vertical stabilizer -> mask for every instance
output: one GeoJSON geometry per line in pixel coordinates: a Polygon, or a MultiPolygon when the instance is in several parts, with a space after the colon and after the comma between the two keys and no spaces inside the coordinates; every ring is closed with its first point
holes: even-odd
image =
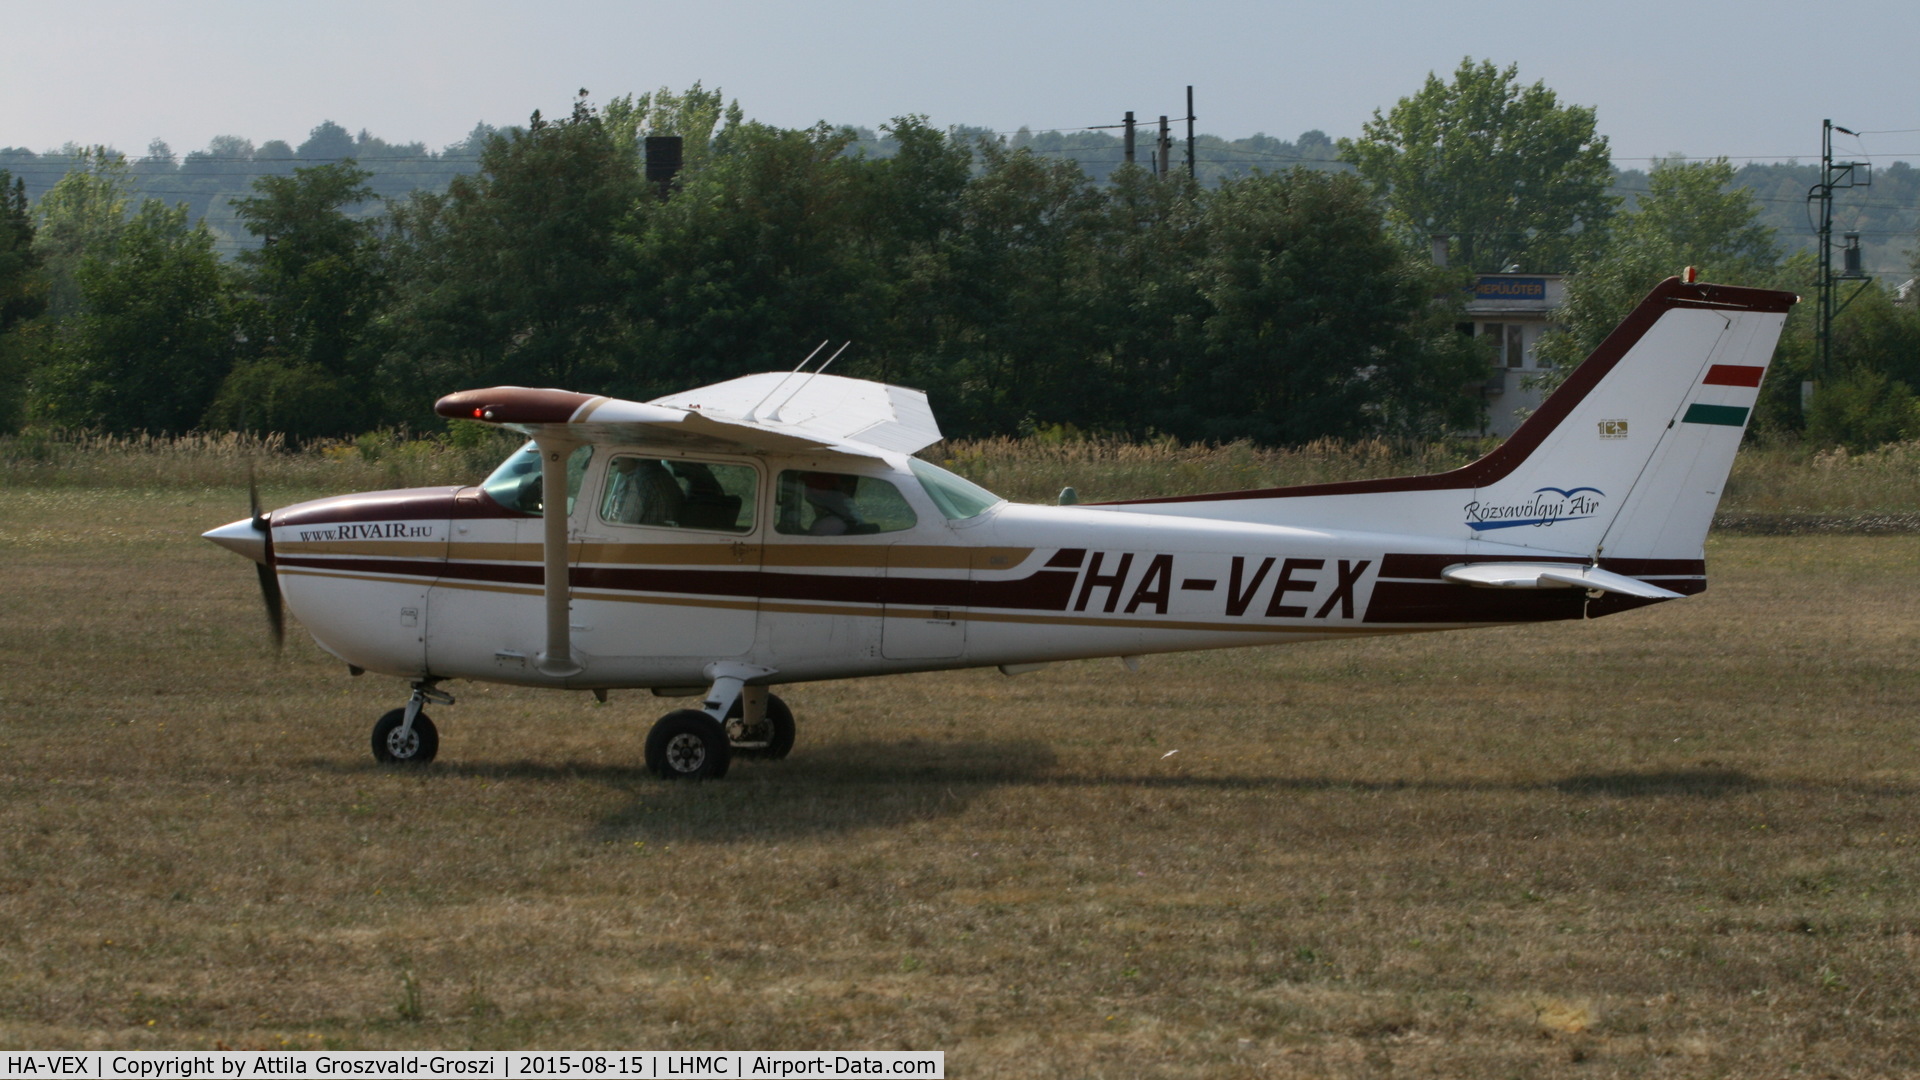
{"type": "Polygon", "coordinates": [[[1104,504],[1128,510],[1294,526],[1435,536],[1592,557],[1697,560],[1788,310],[1799,299],[1790,292],[1687,283],[1673,277],[1657,286],[1505,443],[1480,460],[1449,473],[1104,504]]]}

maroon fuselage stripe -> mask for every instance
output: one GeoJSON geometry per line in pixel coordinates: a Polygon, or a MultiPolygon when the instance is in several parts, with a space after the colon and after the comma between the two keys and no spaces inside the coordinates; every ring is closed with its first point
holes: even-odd
{"type": "MultiPolygon", "coordinates": [[[[672,594],[717,599],[955,608],[988,611],[1067,612],[1079,577],[1078,570],[1057,569],[1058,557],[1046,567],[1018,579],[925,578],[850,574],[802,574],[746,568],[731,570],[581,566],[570,571],[573,588],[642,595],[672,594]]],[[[1592,616],[1642,606],[1646,602],[1613,595],[1589,602],[1583,589],[1508,590],[1475,588],[1440,579],[1441,570],[1460,563],[1512,561],[1446,555],[1390,553],[1381,558],[1381,572],[1361,621],[1372,624],[1552,621],[1592,616]]],[[[543,584],[543,567],[533,563],[472,563],[455,561],[291,556],[278,560],[283,569],[385,575],[538,588],[543,584]]],[[[1646,579],[1688,596],[1705,590],[1704,564],[1701,560],[1602,559],[1601,568],[1646,579]]],[[[1584,559],[1549,556],[1530,561],[1583,565],[1584,559]]]]}

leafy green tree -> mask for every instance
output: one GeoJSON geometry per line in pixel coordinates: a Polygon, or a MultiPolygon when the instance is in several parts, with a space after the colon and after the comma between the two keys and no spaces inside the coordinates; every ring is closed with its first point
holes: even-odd
{"type": "Polygon", "coordinates": [[[1463,391],[1482,375],[1485,360],[1451,329],[1453,313],[1435,302],[1441,273],[1415,263],[1381,228],[1364,184],[1351,176],[1297,169],[1278,176],[1256,176],[1225,184],[1206,201],[1204,226],[1208,241],[1194,273],[1209,310],[1200,328],[1205,345],[1204,361],[1184,369],[1163,400],[1164,428],[1185,438],[1224,441],[1242,437],[1269,444],[1296,444],[1327,436],[1350,438],[1376,434],[1426,434],[1475,424],[1479,400],[1463,391]]]}
{"type": "Polygon", "coordinates": [[[944,318],[952,277],[949,250],[963,222],[962,200],[969,182],[972,156],[964,142],[930,126],[924,116],[899,117],[881,129],[891,142],[892,155],[871,159],[858,149],[851,196],[858,203],[844,238],[873,272],[874,317],[859,339],[859,355],[850,358],[849,368],[888,381],[925,382],[928,367],[935,364],[948,326],[944,318]]]}
{"type": "Polygon", "coordinates": [[[1096,240],[1101,196],[1075,164],[982,140],[978,154],[979,172],[965,187],[958,202],[959,222],[939,252],[938,349],[921,383],[951,403],[945,411],[956,434],[1006,433],[1038,423],[1082,422],[1086,381],[1079,367],[1085,356],[1089,325],[1077,275],[1096,240]]]}
{"type": "Polygon", "coordinates": [[[59,342],[37,375],[37,411],[47,419],[119,432],[177,433],[192,429],[201,418],[232,361],[233,329],[228,314],[225,275],[205,226],[188,224],[186,210],[149,199],[125,226],[112,253],[87,256],[77,274],[83,310],[63,322],[59,342]]]}
{"type": "Polygon", "coordinates": [[[1042,421],[1069,422],[1085,430],[1143,438],[1177,424],[1166,408],[1169,395],[1207,354],[1202,329],[1212,311],[1195,272],[1208,253],[1210,236],[1205,210],[1212,196],[1202,185],[1189,184],[1183,176],[1156,178],[1142,167],[1115,169],[1080,234],[1088,241],[1070,276],[1070,300],[1083,319],[1084,336],[1069,372],[1080,384],[1081,413],[1054,408],[1039,415],[1042,421]]]}
{"type": "MultiPolygon", "coordinates": [[[[1893,292],[1876,281],[1857,285],[1841,282],[1843,305],[1833,327],[1830,370],[1815,372],[1812,310],[1791,321],[1778,358],[1763,387],[1760,418],[1778,428],[1793,428],[1803,379],[1816,384],[1810,404],[1801,413],[1806,441],[1817,446],[1843,446],[1858,453],[1901,438],[1920,438],[1920,412],[1915,412],[1916,390],[1920,390],[1920,309],[1896,302],[1893,292]]],[[[1799,307],[1812,308],[1812,286],[1803,286],[1809,300],[1799,307]]]]}
{"type": "Polygon", "coordinates": [[[1339,141],[1341,159],[1352,163],[1384,201],[1389,222],[1411,247],[1424,251],[1432,234],[1450,235],[1450,263],[1470,270],[1554,272],[1566,269],[1575,254],[1602,234],[1613,207],[1608,142],[1596,133],[1594,109],[1562,104],[1542,82],[1520,86],[1515,64],[1504,69],[1465,58],[1449,83],[1430,73],[1422,90],[1364,124],[1362,138],[1339,141]]]}
{"type": "Polygon", "coordinates": [[[489,136],[477,174],[455,178],[444,195],[421,193],[395,210],[395,272],[402,281],[391,316],[394,342],[388,353],[389,374],[409,416],[419,414],[448,387],[499,384],[605,387],[616,376],[629,341],[623,322],[628,301],[612,262],[620,223],[642,194],[643,181],[615,143],[600,116],[582,99],[566,119],[551,123],[535,112],[527,129],[489,136]]]}
{"type": "Polygon", "coordinates": [[[151,139],[146,155],[132,163],[131,169],[143,191],[164,186],[174,178],[179,168],[179,161],[168,143],[161,139],[151,139]]]}
{"type": "Polygon", "coordinates": [[[1749,190],[1732,186],[1734,172],[1725,157],[1692,163],[1678,158],[1656,163],[1648,177],[1648,189],[1632,211],[1616,217],[1605,243],[1578,259],[1567,282],[1566,301],[1558,317],[1565,329],[1542,339],[1537,356],[1553,366],[1553,382],[1584,358],[1660,281],[1691,265],[1700,269],[1702,280],[1749,285],[1771,284],[1777,276],[1778,251],[1772,229],[1760,223],[1761,209],[1749,190]]]}
{"type": "Polygon", "coordinates": [[[39,315],[46,308],[46,283],[40,267],[40,257],[33,247],[34,228],[23,181],[14,179],[8,171],[0,168],[0,434],[16,429],[24,403],[19,389],[25,381],[27,342],[13,332],[18,325],[39,315]]]}
{"type": "Polygon", "coordinates": [[[1805,434],[1808,442],[1817,446],[1841,446],[1857,453],[1870,451],[1890,442],[1920,438],[1920,400],[1908,384],[1891,378],[1884,372],[1870,367],[1858,367],[1820,385],[1807,411],[1805,434]]]}
{"type": "Polygon", "coordinates": [[[738,102],[725,104],[719,87],[708,92],[698,80],[687,90],[678,94],[663,86],[653,93],[620,96],[609,101],[602,111],[607,129],[619,152],[637,164],[642,160],[641,140],[648,136],[677,136],[683,139],[683,170],[694,173],[703,167],[717,135],[744,122],[738,102]]]}
{"type": "Polygon", "coordinates": [[[355,156],[355,143],[353,137],[344,127],[331,120],[326,120],[309,131],[309,137],[295,151],[295,156],[304,160],[322,163],[334,163],[355,156]]]}
{"type": "Polygon", "coordinates": [[[620,239],[620,282],[635,342],[621,384],[644,396],[770,368],[790,367],[824,339],[866,339],[874,324],[876,276],[849,239],[861,225],[854,179],[860,163],[843,155],[848,135],[822,126],[795,131],[748,122],[726,128],[703,168],[687,175],[679,191],[662,202],[650,188],[632,207],[620,239]]]}
{"type": "Polygon", "coordinates": [[[78,150],[76,163],[36,204],[37,227],[34,239],[35,250],[45,264],[48,281],[48,314],[59,319],[78,311],[81,305],[80,267],[86,259],[110,257],[126,221],[129,196],[134,182],[123,156],[101,145],[78,150]]]}
{"type": "Polygon", "coordinates": [[[191,220],[203,220],[219,238],[232,239],[242,231],[233,217],[231,199],[246,191],[254,171],[255,147],[249,139],[232,135],[217,135],[212,138],[205,149],[187,153],[174,177],[166,185],[167,190],[185,196],[191,220]]]}
{"type": "Polygon", "coordinates": [[[370,173],[349,162],[296,169],[292,176],[263,176],[254,181],[255,196],[234,201],[237,217],[262,246],[239,255],[243,296],[235,308],[247,345],[247,360],[229,375],[207,420],[214,426],[276,431],[298,438],[348,433],[377,425],[374,346],[368,333],[386,295],[374,220],[348,213],[371,198],[370,173]]]}
{"type": "Polygon", "coordinates": [[[42,257],[34,248],[35,229],[29,209],[23,181],[16,179],[6,170],[0,168],[0,336],[23,320],[35,316],[45,309],[47,300],[44,280],[39,273],[42,257]]]}

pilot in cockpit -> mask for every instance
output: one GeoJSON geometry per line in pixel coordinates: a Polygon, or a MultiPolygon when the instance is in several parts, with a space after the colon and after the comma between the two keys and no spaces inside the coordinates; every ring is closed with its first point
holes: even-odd
{"type": "Polygon", "coordinates": [[[610,522],[645,525],[672,525],[677,523],[684,495],[679,485],[661,462],[655,459],[621,456],[613,461],[603,518],[610,522]]]}
{"type": "Polygon", "coordinates": [[[811,535],[840,535],[858,531],[864,520],[856,508],[848,488],[858,482],[858,477],[813,471],[804,476],[804,496],[816,515],[808,530],[811,535]]]}

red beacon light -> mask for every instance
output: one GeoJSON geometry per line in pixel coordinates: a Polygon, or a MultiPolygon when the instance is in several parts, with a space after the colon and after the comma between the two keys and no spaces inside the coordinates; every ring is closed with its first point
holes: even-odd
{"type": "Polygon", "coordinates": [[[1682,272],[1682,279],[1684,283],[1689,284],[1697,283],[1698,277],[1698,268],[1695,266],[1686,266],[1682,272]]]}

